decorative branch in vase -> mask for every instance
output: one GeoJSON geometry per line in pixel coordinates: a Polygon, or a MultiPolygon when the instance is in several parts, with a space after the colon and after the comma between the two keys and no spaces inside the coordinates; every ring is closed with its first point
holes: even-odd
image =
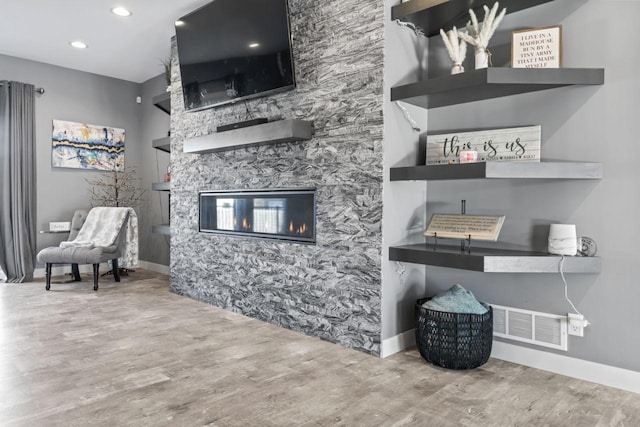
{"type": "Polygon", "coordinates": [[[106,172],[101,176],[92,180],[86,179],[87,183],[91,185],[89,189],[92,201],[92,206],[123,207],[137,207],[142,200],[146,190],[141,190],[135,182],[140,180],[136,175],[136,171],[134,167],[126,167],[121,170],[116,169],[111,172],[106,172]]]}
{"type": "Polygon", "coordinates": [[[170,93],[171,81],[171,58],[168,58],[161,61],[162,64],[164,69],[164,74],[166,86],[166,91],[170,93]]]}
{"type": "Polygon", "coordinates": [[[462,64],[465,60],[467,47],[466,41],[459,37],[458,29],[454,26],[453,29],[445,33],[443,29],[440,29],[440,33],[450,57],[453,62],[453,66],[451,70],[451,75],[465,72],[462,64]]]}
{"type": "MultiPolygon", "coordinates": [[[[130,207],[134,208],[139,206],[147,190],[140,189],[137,183],[140,179],[137,176],[135,167],[125,167],[118,163],[113,171],[105,172],[100,176],[94,179],[86,179],[86,182],[91,185],[89,192],[91,196],[92,207],[100,206],[109,207],[130,207]]],[[[124,268],[119,268],[119,274],[125,276],[134,271],[124,268]]],[[[113,269],[102,275],[113,274],[113,269]]]]}
{"type": "Polygon", "coordinates": [[[499,2],[496,2],[491,10],[486,6],[483,6],[484,12],[484,19],[481,27],[474,11],[470,8],[469,12],[471,20],[466,24],[467,32],[460,32],[458,37],[475,47],[475,69],[486,68],[490,65],[490,53],[488,49],[488,44],[496,29],[506,14],[506,8],[503,8],[499,15],[495,17],[499,7],[499,2]]]}

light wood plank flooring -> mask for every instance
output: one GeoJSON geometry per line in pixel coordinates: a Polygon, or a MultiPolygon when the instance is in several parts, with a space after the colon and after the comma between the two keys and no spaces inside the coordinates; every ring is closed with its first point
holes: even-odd
{"type": "Polygon", "coordinates": [[[169,293],[167,277],[140,269],[117,284],[103,277],[99,292],[93,292],[89,275],[83,275],[83,283],[53,284],[51,292],[45,292],[43,282],[18,285],[0,285],[0,426],[164,426],[380,426],[640,426],[640,395],[629,393],[493,359],[477,370],[462,372],[443,370],[425,363],[414,349],[382,360],[169,293]]]}

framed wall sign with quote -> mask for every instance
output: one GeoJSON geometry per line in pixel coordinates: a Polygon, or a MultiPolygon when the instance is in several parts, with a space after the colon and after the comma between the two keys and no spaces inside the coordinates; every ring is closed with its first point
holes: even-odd
{"type": "Polygon", "coordinates": [[[438,134],[427,134],[426,153],[426,165],[449,164],[460,163],[459,157],[461,151],[477,151],[477,162],[497,161],[540,162],[541,125],[523,127],[473,131],[450,132],[438,134]]]}
{"type": "Polygon", "coordinates": [[[562,39],[562,27],[558,25],[554,26],[521,30],[512,32],[512,45],[511,68],[560,68],[562,64],[561,57],[562,39]]]}

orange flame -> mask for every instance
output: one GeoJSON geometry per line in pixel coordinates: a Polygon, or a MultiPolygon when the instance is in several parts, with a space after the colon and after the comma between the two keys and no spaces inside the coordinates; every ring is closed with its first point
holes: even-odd
{"type": "Polygon", "coordinates": [[[290,221],[289,230],[289,232],[293,233],[292,232],[294,231],[294,227],[292,221],[290,221]]]}
{"type": "Polygon", "coordinates": [[[246,230],[250,228],[250,225],[248,223],[246,218],[243,218],[242,223],[242,228],[246,230]]]}

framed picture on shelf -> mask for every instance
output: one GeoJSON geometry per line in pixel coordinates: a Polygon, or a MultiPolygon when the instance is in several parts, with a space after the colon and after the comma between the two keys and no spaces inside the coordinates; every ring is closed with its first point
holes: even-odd
{"type": "Polygon", "coordinates": [[[562,64],[561,56],[562,54],[562,27],[558,25],[548,27],[520,30],[512,32],[512,45],[511,68],[561,68],[562,64]]]}
{"type": "Polygon", "coordinates": [[[451,239],[464,239],[471,238],[474,240],[491,241],[496,242],[498,238],[506,216],[475,215],[459,214],[433,214],[428,225],[427,229],[423,234],[427,237],[433,237],[451,239]]]}

